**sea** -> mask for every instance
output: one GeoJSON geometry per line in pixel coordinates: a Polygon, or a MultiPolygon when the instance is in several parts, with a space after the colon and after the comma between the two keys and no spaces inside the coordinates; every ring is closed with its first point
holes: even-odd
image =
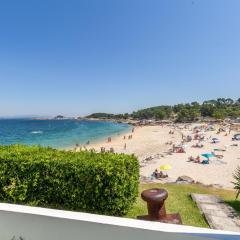
{"type": "Polygon", "coordinates": [[[113,137],[127,132],[131,129],[130,125],[122,123],[105,122],[99,121],[77,120],[46,120],[24,119],[0,119],[0,145],[24,144],[25,145],[35,145],[48,146],[53,148],[62,149],[73,147],[77,144],[83,145],[90,140],[90,143],[100,141],[106,139],[110,136],[113,137]]]}

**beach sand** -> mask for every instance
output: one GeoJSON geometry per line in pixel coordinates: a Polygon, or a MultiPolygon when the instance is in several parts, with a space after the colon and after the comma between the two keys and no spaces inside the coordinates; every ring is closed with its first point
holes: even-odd
{"type": "MultiPolygon", "coordinates": [[[[123,139],[123,135],[112,138],[111,142],[109,144],[107,141],[91,144],[87,147],[88,149],[93,148],[98,152],[103,146],[107,151],[112,147],[114,151],[119,153],[134,154],[138,157],[141,166],[140,173],[142,176],[149,177],[155,169],[160,167],[161,165],[170,164],[173,168],[167,172],[170,179],[175,180],[180,176],[188,176],[192,178],[196,181],[207,185],[214,184],[220,185],[224,188],[234,188],[232,183],[233,179],[232,174],[240,163],[240,141],[238,146],[230,146],[235,143],[238,143],[231,140],[234,132],[225,137],[225,133],[216,134],[216,131],[209,131],[205,132],[205,138],[208,139],[203,142],[204,146],[203,148],[194,148],[191,146],[199,141],[194,140],[186,144],[186,153],[175,153],[169,154],[169,150],[173,148],[171,145],[165,143],[171,141],[176,145],[180,144],[182,140],[182,134],[194,136],[192,129],[196,124],[188,125],[188,129],[182,129],[184,125],[180,123],[174,131],[174,134],[169,134],[169,130],[173,130],[173,126],[151,126],[135,127],[133,132],[125,133],[126,139],[123,139]],[[195,157],[204,153],[212,152],[216,148],[227,150],[223,152],[215,152],[224,155],[223,159],[212,158],[209,164],[201,164],[187,161],[190,156],[195,157]],[[215,144],[211,143],[210,137],[217,137],[220,139],[220,143],[215,144]],[[154,159],[147,161],[147,164],[142,164],[142,161],[150,156],[154,159]],[[132,134],[132,139],[128,139],[128,135],[132,134]],[[126,149],[124,149],[124,145],[126,142],[126,149]]],[[[205,158],[201,156],[201,161],[205,158]]]]}

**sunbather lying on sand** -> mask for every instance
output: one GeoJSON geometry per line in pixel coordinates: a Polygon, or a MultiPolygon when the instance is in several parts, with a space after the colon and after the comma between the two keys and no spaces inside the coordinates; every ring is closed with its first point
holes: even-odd
{"type": "Polygon", "coordinates": [[[188,159],[189,162],[194,161],[195,161],[195,158],[192,156],[191,155],[188,159]]]}
{"type": "Polygon", "coordinates": [[[197,156],[194,162],[197,163],[201,163],[200,156],[197,156]]]}
{"type": "Polygon", "coordinates": [[[197,143],[194,145],[192,145],[192,147],[197,148],[201,148],[205,145],[197,143]]]}
{"type": "Polygon", "coordinates": [[[189,162],[200,163],[201,163],[200,156],[198,156],[195,158],[192,156],[191,155],[188,159],[189,162]]]}
{"type": "Polygon", "coordinates": [[[158,171],[156,168],[152,175],[154,177],[157,179],[162,178],[167,178],[168,176],[168,175],[163,173],[162,171],[158,172],[158,171]]]}
{"type": "Polygon", "coordinates": [[[220,154],[215,154],[213,151],[212,153],[216,158],[221,159],[224,157],[224,156],[220,154]]]}

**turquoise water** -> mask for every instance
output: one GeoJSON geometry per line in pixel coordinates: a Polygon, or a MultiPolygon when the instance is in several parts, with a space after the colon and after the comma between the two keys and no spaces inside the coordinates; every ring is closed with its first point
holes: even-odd
{"type": "Polygon", "coordinates": [[[88,141],[92,142],[107,138],[108,136],[112,136],[117,135],[121,133],[127,132],[131,127],[130,125],[118,123],[106,122],[92,121],[80,120],[82,121],[74,120],[41,120],[19,119],[10,119],[8,120],[4,119],[0,121],[0,145],[20,144],[49,146],[55,148],[66,148],[74,146],[77,144],[84,144],[88,141]]]}

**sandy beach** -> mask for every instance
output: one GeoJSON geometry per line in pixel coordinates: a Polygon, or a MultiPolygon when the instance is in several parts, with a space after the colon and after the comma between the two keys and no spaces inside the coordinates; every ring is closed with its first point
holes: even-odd
{"type": "Polygon", "coordinates": [[[135,127],[133,132],[125,133],[125,140],[123,135],[111,138],[111,142],[105,141],[89,145],[88,149],[93,148],[99,152],[102,146],[108,151],[112,147],[116,153],[136,154],[140,162],[140,174],[146,177],[150,177],[153,171],[157,168],[159,170],[160,165],[170,164],[173,168],[167,171],[170,180],[174,180],[183,175],[191,177],[196,181],[207,185],[214,184],[220,185],[224,188],[233,188],[232,182],[233,180],[232,175],[240,163],[240,146],[232,146],[237,144],[237,142],[232,141],[233,131],[229,134],[228,130],[219,134],[218,135],[216,130],[220,127],[216,125],[214,130],[208,131],[204,131],[204,140],[200,143],[204,145],[202,148],[191,147],[200,141],[194,140],[184,143],[185,153],[181,153],[171,152],[174,146],[181,144],[182,140],[182,136],[191,136],[193,139],[196,134],[193,129],[202,125],[193,124],[189,125],[180,124],[172,126],[151,126],[135,127]],[[214,149],[225,150],[223,151],[216,151],[215,154],[222,155],[220,159],[215,157],[210,158],[210,164],[204,164],[192,162],[187,159],[191,156],[195,157],[200,156],[201,161],[205,159],[201,154],[206,153],[210,153],[214,151],[214,149]],[[212,143],[212,137],[216,137],[221,141],[218,143],[212,143]],[[129,135],[133,135],[131,139],[127,139],[129,135]],[[170,130],[174,132],[174,134],[169,134],[170,130]],[[123,147],[126,143],[126,149],[123,147]]]}

